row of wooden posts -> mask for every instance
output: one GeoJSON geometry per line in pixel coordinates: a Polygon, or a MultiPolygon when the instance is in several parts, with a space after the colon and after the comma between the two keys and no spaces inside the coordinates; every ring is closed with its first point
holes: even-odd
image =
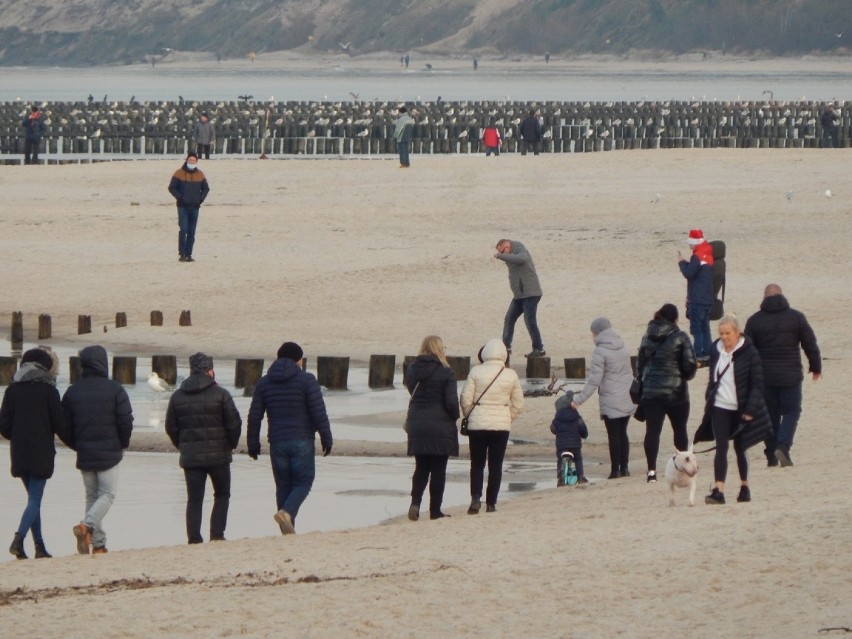
{"type": "MultiPolygon", "coordinates": [[[[23,312],[17,311],[12,313],[10,342],[14,345],[23,343],[23,312]]],[[[38,318],[38,340],[52,339],[52,317],[47,314],[40,314],[38,318]]],[[[77,330],[77,335],[88,334],[92,332],[92,320],[91,315],[82,315],[78,315],[77,330]]],[[[164,317],[162,311],[154,310],[150,312],[150,326],[164,326],[164,317]]],[[[179,326],[191,326],[191,310],[182,310],[178,322],[179,326]]],[[[115,328],[127,327],[127,313],[118,311],[115,316],[115,328]]]]}

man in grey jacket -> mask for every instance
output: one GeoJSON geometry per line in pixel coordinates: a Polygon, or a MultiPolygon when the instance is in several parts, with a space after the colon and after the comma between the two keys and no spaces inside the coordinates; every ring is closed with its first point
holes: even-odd
{"type": "Polygon", "coordinates": [[[495,258],[506,263],[513,297],[505,316],[502,339],[510,355],[515,323],[522,314],[532,341],[532,350],[526,357],[541,357],[546,355],[536,317],[538,304],[542,295],[542,291],[531,255],[521,242],[502,238],[496,245],[495,258]]]}
{"type": "Polygon", "coordinates": [[[205,110],[201,115],[194,129],[194,137],[196,145],[196,152],[200,158],[202,156],[206,159],[210,159],[211,146],[215,143],[215,130],[213,125],[209,120],[209,115],[205,110]]]}

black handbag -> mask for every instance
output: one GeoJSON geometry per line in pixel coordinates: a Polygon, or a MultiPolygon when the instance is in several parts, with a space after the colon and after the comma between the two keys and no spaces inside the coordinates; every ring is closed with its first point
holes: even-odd
{"type": "Polygon", "coordinates": [[[641,380],[635,377],[632,382],[629,390],[630,398],[633,403],[638,405],[640,403],[643,391],[643,385],[641,380]]]}
{"type": "Polygon", "coordinates": [[[461,421],[460,428],[460,434],[463,436],[469,436],[469,417],[482,398],[505,369],[503,367],[475,401],[467,415],[464,415],[461,421]]]}

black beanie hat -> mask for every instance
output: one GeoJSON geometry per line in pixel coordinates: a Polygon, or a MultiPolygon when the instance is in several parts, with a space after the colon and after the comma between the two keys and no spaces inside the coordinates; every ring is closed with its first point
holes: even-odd
{"type": "Polygon", "coordinates": [[[277,355],[278,358],[287,358],[297,362],[303,358],[303,350],[296,342],[284,342],[278,350],[277,355]]]}
{"type": "Polygon", "coordinates": [[[673,323],[677,321],[679,316],[677,307],[674,304],[668,303],[662,306],[655,314],[655,319],[663,319],[673,323]]]}
{"type": "Polygon", "coordinates": [[[189,357],[190,368],[192,373],[205,373],[214,369],[213,359],[209,356],[201,352],[199,352],[189,357]]]}
{"type": "Polygon", "coordinates": [[[48,371],[52,368],[53,360],[50,354],[45,350],[41,348],[36,348],[28,350],[24,353],[21,360],[21,364],[32,362],[38,364],[48,371]]]}

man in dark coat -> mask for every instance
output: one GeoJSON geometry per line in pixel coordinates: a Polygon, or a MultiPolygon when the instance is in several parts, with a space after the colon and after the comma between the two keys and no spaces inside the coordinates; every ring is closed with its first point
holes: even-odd
{"type": "Polygon", "coordinates": [[[175,198],[177,207],[179,228],[179,262],[193,262],[192,254],[200,208],[209,193],[209,185],[204,174],[198,167],[198,155],[194,152],[190,152],[182,166],[173,175],[170,181],[168,189],[171,195],[175,198]]]}
{"type": "Polygon", "coordinates": [[[541,127],[534,110],[530,110],[528,115],[522,122],[520,126],[520,134],[522,139],[521,148],[521,154],[526,155],[528,149],[532,149],[535,155],[539,155],[539,142],[542,137],[541,127]]]}
{"type": "Polygon", "coordinates": [[[165,420],[165,430],[171,441],[180,451],[179,463],[184,472],[188,498],[186,509],[186,529],[189,544],[202,543],[201,524],[206,480],[209,475],[214,489],[214,501],[210,521],[210,541],[223,541],[227,520],[230,494],[232,451],[239,443],[242,421],[230,393],[216,383],[213,359],[200,351],[189,358],[191,374],[174,393],[170,399],[165,420]]]}
{"type": "Polygon", "coordinates": [[[118,477],[117,467],[123,457],[123,451],[129,446],[133,423],[132,408],[127,394],[122,385],[108,378],[109,370],[106,350],[100,345],[83,348],[79,354],[82,371],[82,378],[67,389],[62,401],[68,431],[67,444],[77,452],[77,468],[81,471],[86,495],[86,514],[82,521],[73,527],[79,554],[106,553],[106,535],[101,523],[114,501],[117,489],[118,477]]]}
{"type": "Polygon", "coordinates": [[[31,107],[31,112],[22,120],[22,127],[24,130],[25,141],[24,146],[24,163],[28,165],[31,164],[38,164],[39,158],[40,142],[46,131],[46,127],[39,107],[35,105],[31,107]]]}
{"type": "Polygon", "coordinates": [[[820,352],[814,332],[803,313],[791,308],[779,285],[771,284],[765,288],[764,297],[760,310],[748,319],[744,332],[757,349],[762,361],[764,384],[764,397],[772,424],[773,434],[766,442],[766,454],[769,465],[792,466],[790,452],[801,412],[803,370],[799,348],[804,350],[809,363],[809,371],[814,381],[820,380],[822,372],[820,352]]]}
{"type": "Polygon", "coordinates": [[[324,457],[330,454],[334,442],[320,386],[314,376],[302,370],[303,350],[295,342],[286,342],[278,349],[278,357],[255,387],[249,411],[247,439],[250,458],[256,460],[260,452],[260,428],[265,413],[268,422],[267,433],[272,469],[276,485],[276,501],[278,510],[274,517],[283,535],[295,533],[294,523],[302,504],[310,492],[315,476],[315,434],[319,433],[324,457]]]}

